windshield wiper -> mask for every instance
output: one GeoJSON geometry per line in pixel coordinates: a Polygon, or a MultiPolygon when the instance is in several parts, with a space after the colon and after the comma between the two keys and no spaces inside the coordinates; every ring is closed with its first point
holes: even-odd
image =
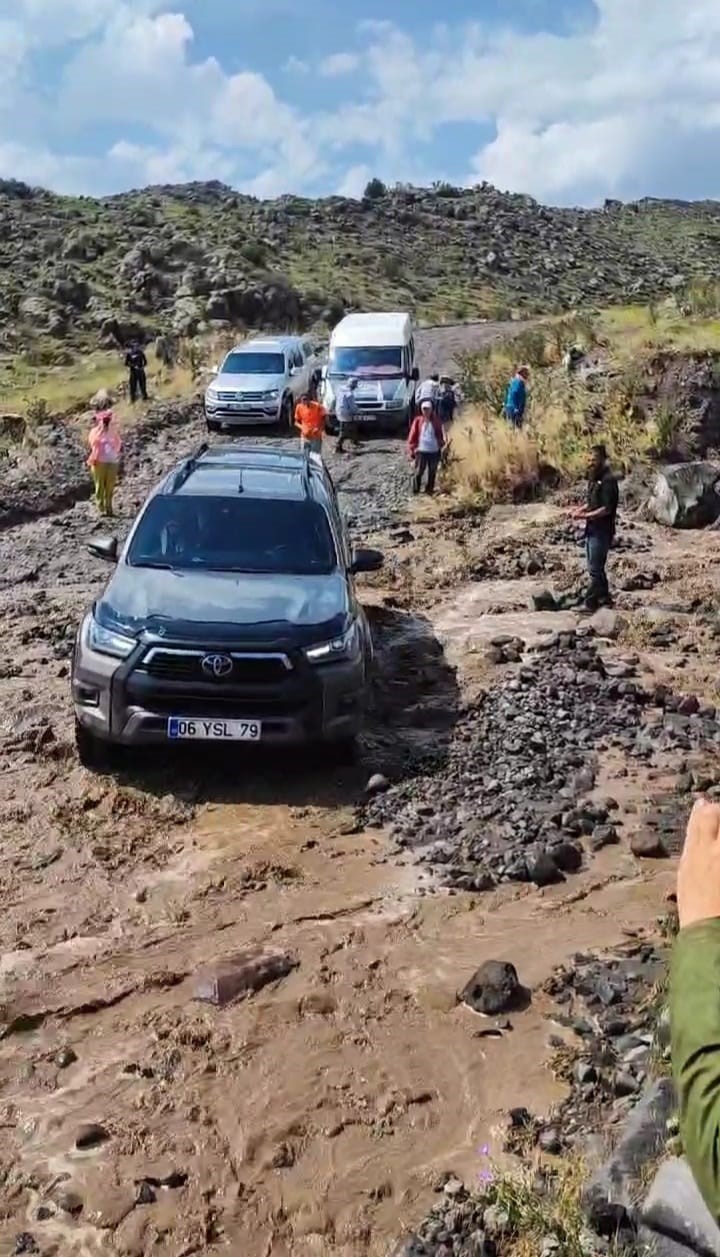
{"type": "Polygon", "coordinates": [[[130,566],[140,568],[158,570],[175,570],[172,564],[162,562],[148,561],[143,562],[135,562],[130,564],[130,566]]]}

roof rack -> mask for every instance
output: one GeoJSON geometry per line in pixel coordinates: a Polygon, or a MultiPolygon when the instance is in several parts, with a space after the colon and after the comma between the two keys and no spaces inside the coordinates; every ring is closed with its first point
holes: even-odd
{"type": "Polygon", "coordinates": [[[202,443],[197,450],[183,462],[175,474],[170,485],[170,492],[175,493],[181,488],[195,469],[198,462],[207,451],[209,447],[207,443],[202,443]]]}

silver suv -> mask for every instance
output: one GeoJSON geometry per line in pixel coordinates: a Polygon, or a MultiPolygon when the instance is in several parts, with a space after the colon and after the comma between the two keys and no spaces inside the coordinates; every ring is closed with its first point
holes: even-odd
{"type": "Polygon", "coordinates": [[[384,558],[375,550],[352,550],[329,473],[317,455],[237,446],[203,447],[167,477],[146,501],[122,549],[113,537],[91,543],[89,552],[116,565],[102,594],[84,617],[76,637],[71,679],[79,757],[86,766],[100,766],[114,745],[173,745],[189,741],[295,744],[318,741],[349,749],[361,726],[369,689],[372,643],[368,621],[353,589],[355,573],[378,570],[384,558]]]}
{"type": "Polygon", "coordinates": [[[302,394],[317,389],[322,367],[320,353],[311,341],[297,337],[278,337],[270,339],[254,339],[234,348],[227,356],[205,393],[205,417],[208,431],[218,431],[224,426],[230,428],[249,425],[272,424],[287,430],[292,428],[295,404],[302,394]]]}

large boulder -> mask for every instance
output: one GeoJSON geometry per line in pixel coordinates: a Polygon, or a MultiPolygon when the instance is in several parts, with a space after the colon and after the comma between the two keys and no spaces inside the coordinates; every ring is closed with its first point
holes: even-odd
{"type": "Polygon", "coordinates": [[[687,1163],[679,1159],[671,1159],[662,1164],[641,1207],[639,1240],[654,1257],[720,1257],[720,1230],[704,1202],[687,1163]]]}
{"type": "Polygon", "coordinates": [[[714,523],[720,516],[720,495],[716,489],[720,476],[720,466],[707,462],[697,462],[669,465],[659,469],[648,505],[649,514],[658,522],[674,528],[702,528],[714,523]]]}
{"type": "Polygon", "coordinates": [[[512,1010],[517,1007],[525,994],[520,984],[515,967],[510,962],[490,960],[484,963],[476,972],[464,988],[459,997],[461,1001],[477,1012],[487,1015],[492,1015],[512,1010]]]}

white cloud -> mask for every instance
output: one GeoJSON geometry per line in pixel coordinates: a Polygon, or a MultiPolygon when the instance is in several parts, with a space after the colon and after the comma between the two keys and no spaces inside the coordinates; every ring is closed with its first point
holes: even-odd
{"type": "Polygon", "coordinates": [[[336,195],[357,199],[361,198],[364,191],[372,177],[371,167],[361,164],[352,166],[348,169],[336,190],[336,195]]]}
{"type": "Polygon", "coordinates": [[[339,52],[323,58],[319,64],[319,71],[322,76],[330,78],[339,78],[354,73],[360,65],[360,55],[348,52],[339,52]]]}
{"type": "MultiPolygon", "coordinates": [[[[608,195],[720,193],[716,157],[720,151],[720,3],[716,0],[595,0],[597,20],[558,34],[521,32],[506,24],[446,22],[411,33],[388,21],[362,23],[357,29],[359,52],[331,51],[317,59],[302,42],[286,63],[282,91],[250,64],[228,70],[225,47],[201,55],[188,14],[202,11],[197,0],[0,0],[0,168],[9,173],[57,187],[105,191],[134,183],[218,177],[259,195],[339,187],[357,196],[373,172],[391,183],[416,170],[437,177],[483,179],[552,200],[591,202],[608,195]],[[453,124],[477,128],[477,142],[448,168],[453,124]],[[312,72],[343,87],[338,106],[329,110],[312,72]],[[59,86],[43,74],[49,55],[60,65],[59,86]],[[313,85],[317,95],[304,110],[292,101],[306,96],[313,85]],[[97,132],[113,136],[104,153],[97,152],[97,132]]],[[[242,0],[262,14],[267,0],[242,0]]]]}

